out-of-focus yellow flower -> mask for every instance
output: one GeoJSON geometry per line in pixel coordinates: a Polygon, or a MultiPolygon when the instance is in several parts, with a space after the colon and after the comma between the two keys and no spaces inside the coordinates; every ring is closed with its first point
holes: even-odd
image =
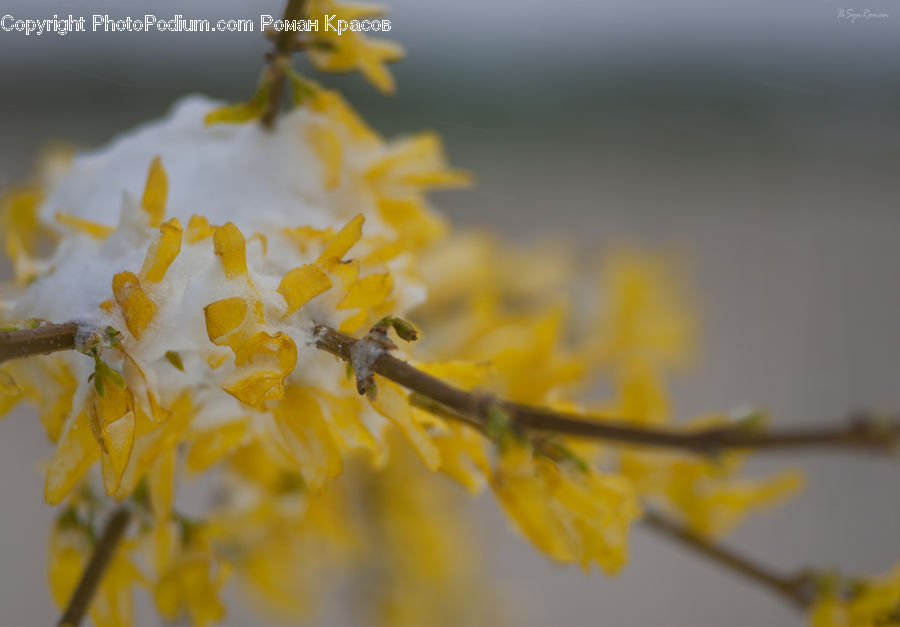
{"type": "Polygon", "coordinates": [[[42,239],[52,238],[52,231],[38,219],[37,213],[43,198],[43,191],[34,187],[24,187],[5,194],[0,200],[0,224],[5,235],[5,244],[7,255],[11,259],[16,280],[22,285],[35,277],[39,270],[37,263],[38,249],[42,239]]]}
{"type": "MultiPolygon", "coordinates": [[[[77,352],[11,363],[0,372],[0,414],[24,399],[36,402],[55,451],[46,468],[45,499],[101,512],[106,501],[82,502],[79,485],[90,485],[89,468],[98,460],[107,497],[131,500],[140,518],[110,566],[91,612],[100,625],[130,623],[133,584],[146,582],[129,557],[134,545],[148,548],[153,598],[162,617],[204,625],[223,618],[222,588],[232,568],[250,597],[282,617],[310,611],[323,586],[341,577],[366,587],[359,622],[410,625],[485,621],[477,559],[458,509],[459,486],[473,494],[489,484],[516,528],[553,560],[616,573],[627,561],[629,527],[640,517],[639,497],[660,502],[704,534],[725,532],[749,512],[792,491],[794,478],[736,482],[739,457],[710,461],[631,448],[613,456],[607,446],[476,429],[429,412],[395,382],[377,376],[372,398],[359,397],[343,364],[316,348],[318,324],[358,335],[386,316],[411,315],[424,332],[423,341],[395,353],[431,375],[466,389],[567,411],[582,409],[574,396],[592,370],[610,375],[621,392],[598,413],[648,425],[669,424],[669,406],[660,378],[686,351],[691,335],[690,313],[664,261],[627,254],[608,264],[606,297],[595,299],[592,279],[570,286],[577,267],[561,246],[508,247],[485,235],[454,234],[426,200],[428,190],[469,185],[469,175],[449,167],[439,137],[427,132],[387,142],[338,94],[288,71],[298,105],[272,130],[230,124],[256,119],[265,111],[270,86],[264,82],[250,103],[220,107],[199,98],[186,101],[168,118],[73,164],[73,172],[47,191],[31,189],[9,196],[0,214],[17,281],[0,303],[12,318],[78,319],[77,352]],[[185,518],[175,504],[183,474],[210,472],[223,483],[214,505],[197,520],[185,518]],[[47,259],[40,256],[43,241],[60,244],[47,259]]],[[[359,70],[383,92],[394,88],[384,63],[399,56],[399,48],[350,31],[338,36],[321,30],[309,40],[313,65],[331,71],[359,70]]],[[[51,589],[60,604],[70,595],[92,544],[90,529],[76,518],[58,526],[51,538],[51,589]]],[[[310,0],[309,18],[348,20],[380,14],[377,8],[310,0]]]]}
{"type": "Polygon", "coordinates": [[[603,297],[589,335],[591,339],[588,349],[594,359],[613,366],[637,358],[649,360],[659,366],[668,367],[684,364],[692,355],[696,342],[696,315],[689,299],[690,295],[680,270],[683,265],[673,254],[653,254],[630,247],[609,251],[599,274],[603,297]]]}
{"type": "Polygon", "coordinates": [[[521,532],[540,550],[560,562],[577,562],[587,571],[593,561],[608,573],[616,573],[627,561],[628,533],[631,523],[641,514],[636,495],[630,482],[618,475],[598,473],[590,469],[565,469],[548,459],[535,456],[530,448],[522,445],[510,445],[500,453],[492,480],[493,489],[507,513],[521,532]]]}
{"type": "Polygon", "coordinates": [[[385,12],[378,5],[358,3],[339,3],[332,0],[311,0],[308,12],[309,19],[318,20],[321,27],[313,36],[314,43],[310,49],[310,58],[317,69],[328,72],[346,72],[358,69],[367,80],[384,93],[393,93],[395,87],[393,78],[384,65],[388,62],[399,60],[403,55],[403,48],[394,42],[370,39],[360,32],[353,30],[345,30],[339,33],[337,29],[340,21],[349,26],[351,22],[380,16],[385,12]],[[325,26],[326,19],[331,28],[325,26]]]}
{"type": "Polygon", "coordinates": [[[363,480],[368,492],[363,507],[369,524],[365,527],[368,539],[364,565],[377,574],[371,581],[373,606],[370,620],[383,625],[410,626],[428,624],[496,624],[489,584],[480,575],[481,565],[472,541],[460,541],[461,538],[473,538],[475,531],[460,514],[459,500],[463,493],[447,482],[421,471],[421,465],[398,438],[391,439],[393,452],[385,468],[363,480]]]}
{"type": "Polygon", "coordinates": [[[882,576],[854,580],[848,590],[837,591],[838,581],[822,582],[824,589],[813,605],[810,611],[809,622],[814,627],[873,627],[895,625],[900,625],[900,563],[882,576]]]}
{"type": "Polygon", "coordinates": [[[220,598],[220,593],[229,573],[228,567],[216,560],[211,551],[206,530],[200,525],[187,523],[183,532],[180,546],[154,586],[154,601],[161,615],[170,621],[185,615],[193,625],[207,625],[224,618],[225,610],[220,598]]]}
{"type": "MultiPolygon", "coordinates": [[[[641,496],[677,513],[695,531],[706,536],[719,536],[729,532],[753,512],[773,507],[801,489],[804,478],[799,471],[786,470],[763,479],[736,478],[742,467],[742,455],[728,452],[710,460],[693,454],[628,447],[620,455],[620,472],[633,482],[641,496]]],[[[622,371],[619,378],[620,400],[604,410],[614,416],[622,417],[639,424],[670,424],[669,400],[660,380],[658,370],[646,360],[632,360],[629,368],[622,371]]],[[[698,428],[729,424],[729,416],[717,415],[691,421],[684,428],[698,428]]]]}
{"type": "MultiPolygon", "coordinates": [[[[94,539],[87,525],[79,519],[75,507],[69,507],[54,526],[49,543],[49,574],[51,594],[58,607],[65,607],[74,592],[89,557],[93,550],[94,539]]],[[[100,582],[89,609],[91,617],[98,627],[118,627],[134,624],[133,589],[136,584],[146,585],[146,580],[134,565],[128,555],[134,547],[132,542],[125,542],[117,548],[100,582]]]]}

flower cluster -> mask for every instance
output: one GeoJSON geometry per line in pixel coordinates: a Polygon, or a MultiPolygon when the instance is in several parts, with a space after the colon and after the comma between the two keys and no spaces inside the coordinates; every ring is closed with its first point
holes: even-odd
{"type": "MultiPolygon", "coordinates": [[[[399,354],[422,371],[459,387],[516,401],[647,425],[671,424],[663,379],[691,350],[694,318],[665,258],[627,250],[579,280],[566,252],[552,246],[516,249],[479,234],[452,232],[425,199],[429,190],[466,185],[469,175],[447,167],[439,138],[428,132],[388,142],[366,124],[340,95],[288,70],[296,104],[272,132],[253,122],[270,104],[267,82],[249,103],[225,106],[200,97],[184,99],[166,118],[127,133],[106,147],[47,169],[43,182],[8,195],[0,217],[17,281],[2,292],[2,315],[14,329],[50,320],[78,323],[77,351],[11,362],[0,370],[0,409],[4,414],[20,401],[34,401],[55,452],[46,466],[45,499],[62,508],[50,538],[50,585],[56,603],[66,604],[97,538],[96,521],[117,501],[128,501],[141,520],[114,554],[90,610],[98,626],[133,622],[133,589],[146,587],[163,618],[207,625],[224,616],[223,587],[233,580],[272,617],[310,612],[326,587],[357,582],[366,590],[353,621],[400,624],[493,620],[478,577],[479,565],[456,504],[461,496],[489,488],[520,533],[552,560],[615,573],[628,561],[628,533],[647,503],[668,510],[701,535],[726,533],[752,511],[781,500],[800,484],[794,473],[758,480],[736,479],[740,458],[708,459],[517,432],[498,410],[484,432],[426,409],[394,382],[375,375],[369,394],[361,397],[343,364],[316,348],[315,328],[321,324],[357,336],[387,316],[408,316],[423,332],[423,339],[399,354]],[[615,391],[605,404],[577,401],[589,374],[604,377],[615,391]],[[208,475],[216,486],[210,501],[178,498],[191,479],[208,475]]],[[[394,86],[383,64],[400,56],[398,47],[348,32],[337,39],[310,43],[312,63],[325,71],[359,70],[383,92],[394,86]]],[[[349,19],[371,14],[371,9],[313,0],[308,11],[349,19]]],[[[856,623],[867,596],[849,606],[825,599],[815,612],[856,623]]],[[[704,420],[734,425],[735,418],[722,414],[704,420]]]]}

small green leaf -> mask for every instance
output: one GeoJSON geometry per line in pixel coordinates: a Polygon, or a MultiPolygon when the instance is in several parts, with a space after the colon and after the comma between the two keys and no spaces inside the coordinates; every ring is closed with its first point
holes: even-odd
{"type": "Polygon", "coordinates": [[[115,370],[109,367],[106,363],[101,360],[98,360],[97,368],[96,372],[104,377],[118,387],[124,387],[124,380],[121,374],[115,370]]]}
{"type": "Polygon", "coordinates": [[[306,99],[313,97],[321,88],[317,83],[305,78],[289,67],[286,71],[291,83],[291,90],[292,102],[294,106],[298,106],[303,103],[306,99]]]}
{"type": "Polygon", "coordinates": [[[65,528],[78,527],[82,524],[75,507],[70,505],[58,518],[56,523],[59,528],[65,528]]]}
{"type": "Polygon", "coordinates": [[[270,97],[270,84],[264,80],[250,101],[228,105],[212,110],[205,117],[203,122],[207,125],[226,123],[236,124],[247,122],[262,116],[268,105],[270,97]]]}
{"type": "Polygon", "coordinates": [[[377,385],[373,380],[366,382],[365,394],[368,400],[373,401],[377,398],[377,392],[378,394],[377,385]]]}
{"type": "Polygon", "coordinates": [[[121,333],[117,330],[111,326],[107,326],[104,331],[105,336],[108,344],[113,347],[119,347],[121,338],[121,333]]]}
{"type": "Polygon", "coordinates": [[[105,380],[108,380],[114,385],[121,388],[125,386],[124,380],[121,374],[110,367],[103,361],[95,351],[93,355],[95,362],[95,368],[93,378],[96,391],[99,396],[103,396],[105,392],[105,380]]]}
{"type": "Polygon", "coordinates": [[[393,328],[399,337],[406,341],[415,341],[418,337],[418,333],[411,323],[403,319],[391,316],[386,316],[379,321],[373,328],[373,330],[377,328],[382,329],[393,328]]]}
{"type": "Polygon", "coordinates": [[[151,507],[150,492],[148,483],[146,477],[142,477],[139,481],[132,495],[132,499],[143,508],[149,510],[151,507]]]}
{"type": "Polygon", "coordinates": [[[487,419],[485,427],[485,432],[488,437],[502,447],[513,437],[512,424],[512,420],[510,414],[504,409],[496,404],[492,404],[487,411],[487,419]]]}
{"type": "Polygon", "coordinates": [[[165,357],[169,362],[173,366],[180,371],[184,372],[184,366],[182,360],[178,352],[172,351],[166,351],[165,357]]]}
{"type": "Polygon", "coordinates": [[[287,493],[294,492],[299,492],[305,490],[306,484],[302,477],[298,472],[288,471],[284,471],[281,476],[279,488],[281,492],[287,493]]]}

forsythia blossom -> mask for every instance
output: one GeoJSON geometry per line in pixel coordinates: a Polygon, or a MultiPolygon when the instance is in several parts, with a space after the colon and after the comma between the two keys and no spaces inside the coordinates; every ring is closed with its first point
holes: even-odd
{"type": "Polygon", "coordinates": [[[839,576],[825,577],[819,583],[819,595],[811,611],[810,622],[813,627],[831,627],[845,625],[900,625],[900,563],[887,572],[880,576],[842,582],[839,576]]]}
{"type": "MultiPolygon", "coordinates": [[[[360,622],[411,624],[494,620],[477,576],[480,568],[456,504],[464,490],[474,494],[489,486],[517,530],[551,559],[615,573],[627,562],[629,531],[647,501],[672,510],[701,533],[725,533],[750,511],[779,500],[799,484],[793,474],[760,481],[736,481],[737,457],[715,462],[560,438],[524,439],[498,417],[488,434],[421,409],[397,383],[375,376],[372,396],[360,397],[342,362],[316,348],[314,328],[323,324],[358,336],[387,315],[410,316],[425,335],[402,356],[421,370],[465,389],[477,389],[517,401],[658,425],[670,420],[663,375],[688,352],[692,334],[691,311],[655,257],[628,252],[606,265],[603,299],[583,281],[573,290],[574,265],[559,247],[513,249],[482,235],[453,233],[425,199],[429,190],[466,185],[470,177],[447,166],[439,137],[426,132],[388,142],[368,126],[339,94],[290,73],[297,104],[271,131],[254,122],[268,102],[266,84],[248,104],[225,106],[201,97],[184,98],[167,117],[122,135],[109,145],[46,169],[44,181],[8,194],[2,209],[3,240],[17,279],[2,292],[2,317],[12,329],[36,325],[42,320],[78,322],[77,351],[13,361],[0,368],[0,412],[30,400],[56,449],[46,465],[44,498],[62,510],[50,537],[50,588],[58,605],[67,602],[96,540],[95,522],[114,501],[128,500],[142,519],[116,551],[90,610],[98,626],[133,622],[133,589],[146,588],[163,618],[203,625],[224,617],[223,589],[232,580],[273,618],[310,612],[325,585],[365,577],[360,622]],[[579,403],[575,396],[589,374],[605,374],[618,390],[603,406],[579,403]],[[182,503],[177,495],[185,480],[209,473],[220,485],[210,503],[182,503]]],[[[311,45],[312,64],[327,71],[359,70],[384,92],[394,87],[383,63],[401,55],[397,46],[346,33],[311,45]]],[[[869,607],[863,594],[848,607],[826,599],[815,615],[852,623],[869,607]]],[[[373,8],[313,0],[309,15],[337,14],[341,20],[373,15],[373,8]]]]}

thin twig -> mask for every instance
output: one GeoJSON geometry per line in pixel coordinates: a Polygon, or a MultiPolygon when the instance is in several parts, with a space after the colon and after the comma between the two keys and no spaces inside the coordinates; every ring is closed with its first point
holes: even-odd
{"type": "Polygon", "coordinates": [[[131,512],[127,507],[121,506],[112,513],[106,523],[92,555],[70,600],[58,623],[58,627],[78,627],[84,619],[107,567],[117,548],[131,518],[131,512]]]}
{"type": "Polygon", "coordinates": [[[726,566],[742,575],[759,583],[778,594],[792,605],[802,608],[807,608],[813,600],[814,591],[809,573],[803,572],[796,575],[785,576],[755,562],[734,550],[711,542],[680,524],[652,510],[645,510],[643,521],[649,528],[669,538],[677,541],[690,549],[719,564],[726,566]]]}
{"type": "MultiPolygon", "coordinates": [[[[284,64],[290,62],[291,54],[297,50],[296,41],[296,31],[284,29],[274,35],[275,44],[272,51],[267,55],[269,62],[265,71],[270,85],[269,98],[266,110],[262,118],[263,125],[271,129],[282,107],[286,76],[284,69],[284,64]]],[[[288,0],[283,16],[284,22],[302,19],[305,14],[305,0],[288,0]]]]}
{"type": "MultiPolygon", "coordinates": [[[[763,451],[790,448],[834,448],[846,450],[863,450],[888,453],[895,450],[900,440],[900,420],[882,421],[863,414],[835,427],[800,428],[763,431],[741,425],[709,428],[690,431],[636,426],[627,422],[567,413],[500,400],[488,395],[467,392],[441,381],[386,353],[375,362],[374,371],[443,407],[453,415],[470,423],[486,425],[492,411],[498,410],[510,417],[513,428],[605,440],[625,444],[679,449],[701,455],[714,455],[726,450],[748,450],[763,451]]],[[[77,324],[63,323],[16,331],[0,331],[0,361],[74,348],[77,324]]],[[[328,327],[316,326],[315,334],[317,347],[344,360],[350,360],[350,350],[357,340],[328,327]]]]}
{"type": "Polygon", "coordinates": [[[38,327],[12,331],[0,331],[0,363],[8,360],[72,349],[75,347],[75,338],[78,328],[77,324],[71,322],[59,324],[44,324],[38,327]]]}
{"type": "MultiPolygon", "coordinates": [[[[547,432],[598,439],[627,444],[678,449],[697,454],[714,455],[724,450],[752,449],[759,450],[805,447],[826,447],[887,452],[896,447],[900,438],[900,421],[885,423],[866,417],[858,417],[841,426],[761,431],[740,425],[689,431],[636,426],[626,422],[566,413],[501,400],[491,396],[467,392],[443,382],[388,354],[383,354],[372,366],[375,372],[440,405],[451,414],[468,422],[486,426],[491,413],[499,410],[509,418],[512,427],[521,430],[547,432]]],[[[346,360],[350,361],[351,349],[357,340],[326,326],[320,325],[315,328],[316,347],[346,360]]]]}

